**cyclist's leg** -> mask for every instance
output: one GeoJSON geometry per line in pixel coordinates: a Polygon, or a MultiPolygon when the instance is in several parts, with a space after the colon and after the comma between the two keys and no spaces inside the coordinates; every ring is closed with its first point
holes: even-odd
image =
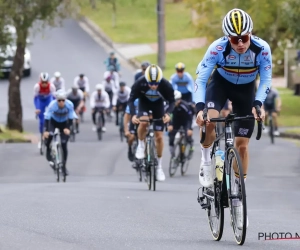
{"type": "Polygon", "coordinates": [[[49,127],[48,131],[49,133],[49,137],[47,138],[45,142],[46,148],[46,158],[48,162],[49,162],[52,167],[53,167],[53,160],[51,154],[51,150],[50,146],[53,138],[53,134],[55,130],[56,124],[55,120],[54,120],[51,118],[49,122],[49,127]]]}
{"type": "Polygon", "coordinates": [[[127,136],[128,150],[128,157],[130,161],[133,161],[134,157],[132,150],[132,149],[131,145],[132,147],[133,142],[135,139],[135,135],[136,129],[133,123],[131,122],[130,121],[129,130],[130,134],[127,136]]]}
{"type": "Polygon", "coordinates": [[[97,108],[95,107],[92,111],[92,120],[94,125],[93,130],[96,130],[96,120],[97,108]]]}
{"type": "MultiPolygon", "coordinates": [[[[230,83],[219,74],[217,70],[213,74],[210,82],[207,87],[206,92],[206,105],[208,112],[209,118],[217,118],[228,97],[227,89],[233,84],[230,83]]],[[[216,123],[209,123],[206,127],[206,131],[205,140],[201,146],[201,150],[202,156],[201,161],[201,165],[206,166],[210,169],[210,165],[211,159],[210,153],[213,141],[215,140],[215,129],[216,123]]]]}
{"type": "Polygon", "coordinates": [[[279,134],[278,127],[278,121],[277,117],[278,119],[277,112],[274,110],[276,109],[272,110],[271,114],[272,114],[273,121],[274,127],[274,135],[279,136],[280,132],[279,134]]]}
{"type": "MultiPolygon", "coordinates": [[[[64,158],[63,161],[65,168],[66,166],[68,156],[68,152],[67,145],[69,139],[69,135],[66,135],[63,130],[66,128],[69,128],[68,123],[68,122],[72,122],[71,121],[67,121],[67,122],[60,123],[58,128],[60,129],[61,145],[63,153],[64,158]]],[[[67,174],[67,169],[66,172],[67,174]]]]}
{"type": "MultiPolygon", "coordinates": [[[[252,83],[240,85],[233,85],[230,92],[233,108],[233,112],[237,114],[237,116],[243,116],[252,115],[252,109],[254,98],[254,94],[253,90],[255,86],[253,81],[252,83]]],[[[253,133],[255,122],[254,120],[243,120],[235,122],[234,126],[235,134],[235,146],[240,155],[242,161],[244,176],[246,178],[248,167],[248,162],[249,158],[248,153],[248,149],[249,139],[253,133]]]]}
{"type": "MultiPolygon", "coordinates": [[[[156,148],[158,161],[158,165],[157,167],[158,169],[162,169],[162,156],[164,145],[163,137],[164,125],[163,121],[155,121],[154,124],[155,138],[156,148]]],[[[164,106],[162,101],[161,103],[154,104],[152,110],[153,114],[153,118],[156,119],[162,118],[164,115],[164,106]]]]}
{"type": "MultiPolygon", "coordinates": [[[[148,124],[147,122],[140,122],[137,130],[138,140],[138,145],[135,156],[136,156],[137,159],[143,159],[145,156],[145,140],[147,132],[147,128],[148,124]]],[[[148,120],[148,113],[150,109],[151,111],[151,103],[150,103],[143,99],[140,99],[139,102],[139,106],[138,111],[139,109],[138,117],[143,120],[148,120]]]]}
{"type": "Polygon", "coordinates": [[[177,129],[175,130],[173,126],[173,130],[168,133],[169,139],[169,148],[171,156],[174,157],[175,155],[175,151],[174,146],[175,136],[178,131],[177,129]]]}
{"type": "Polygon", "coordinates": [[[103,128],[105,131],[105,118],[104,109],[103,108],[101,114],[102,120],[103,128]]]}

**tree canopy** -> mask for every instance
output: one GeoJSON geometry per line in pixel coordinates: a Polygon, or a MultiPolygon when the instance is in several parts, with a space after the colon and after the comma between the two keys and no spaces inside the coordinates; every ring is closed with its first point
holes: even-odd
{"type": "Polygon", "coordinates": [[[228,11],[234,8],[238,8],[247,12],[252,18],[254,25],[253,33],[257,36],[263,39],[269,43],[272,51],[274,68],[273,73],[276,74],[283,74],[284,66],[284,50],[287,48],[295,47],[299,46],[300,36],[300,27],[299,23],[300,9],[299,0],[266,0],[262,1],[256,0],[250,0],[246,1],[242,0],[211,0],[185,0],[198,14],[197,24],[199,31],[199,35],[207,37],[210,42],[222,36],[223,36],[221,25],[224,17],[228,11]]]}

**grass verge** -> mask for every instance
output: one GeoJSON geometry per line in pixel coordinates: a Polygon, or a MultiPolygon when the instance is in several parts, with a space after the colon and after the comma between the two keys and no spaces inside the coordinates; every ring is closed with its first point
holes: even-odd
{"type": "Polygon", "coordinates": [[[5,126],[0,126],[2,132],[0,132],[0,142],[4,142],[8,141],[11,142],[31,142],[30,135],[26,133],[21,133],[17,131],[13,130],[9,130],[4,127],[5,126]]]}
{"type": "MultiPolygon", "coordinates": [[[[113,16],[112,5],[104,1],[95,0],[97,9],[92,9],[89,0],[81,0],[81,14],[87,17],[97,24],[115,43],[153,43],[157,42],[157,36],[156,1],[150,0],[116,0],[116,24],[113,28],[113,16]]],[[[185,3],[165,3],[165,22],[166,40],[173,40],[198,37],[196,32],[196,28],[191,24],[191,10],[186,7],[185,3]]]]}
{"type": "MultiPolygon", "coordinates": [[[[200,61],[202,60],[205,53],[208,47],[204,47],[199,49],[186,50],[178,52],[171,52],[167,53],[166,58],[166,67],[163,73],[165,78],[168,79],[172,76],[171,75],[175,73],[175,64],[179,62],[183,62],[184,63],[186,67],[186,71],[190,73],[195,79],[196,75],[196,69],[200,61]]],[[[157,54],[153,54],[149,55],[141,56],[136,58],[134,58],[141,62],[142,61],[149,61],[152,63],[157,63],[157,54]]]]}
{"type": "Polygon", "coordinates": [[[300,128],[295,128],[293,129],[289,129],[285,131],[287,133],[296,134],[300,135],[300,128]]]}
{"type": "Polygon", "coordinates": [[[278,88],[279,93],[282,101],[282,109],[278,118],[278,120],[279,126],[290,127],[300,127],[300,96],[296,96],[294,95],[292,90],[285,88],[278,88]]]}

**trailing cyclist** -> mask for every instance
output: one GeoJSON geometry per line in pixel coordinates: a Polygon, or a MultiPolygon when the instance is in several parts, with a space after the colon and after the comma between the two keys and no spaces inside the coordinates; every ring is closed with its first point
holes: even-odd
{"type": "MultiPolygon", "coordinates": [[[[273,119],[274,123],[274,134],[275,136],[279,136],[280,134],[278,130],[277,112],[280,112],[281,108],[281,98],[280,98],[278,90],[273,87],[271,87],[269,92],[264,103],[264,107],[266,114],[266,116],[265,125],[268,126],[268,118],[267,120],[268,115],[271,115],[273,119]]],[[[268,133],[269,129],[266,126],[264,132],[267,133],[268,133]]]]}
{"type": "Polygon", "coordinates": [[[171,77],[170,80],[174,90],[177,90],[181,92],[182,96],[182,100],[183,100],[190,103],[194,101],[193,95],[194,91],[194,81],[191,75],[187,72],[185,72],[185,65],[180,62],[175,65],[176,74],[175,72],[171,77]]]}
{"type": "Polygon", "coordinates": [[[164,124],[170,121],[170,115],[174,108],[175,103],[174,96],[174,91],[171,84],[163,76],[162,70],[156,65],[151,65],[146,69],[144,77],[139,78],[133,85],[128,103],[132,117],[132,122],[135,124],[139,124],[138,131],[138,147],[135,155],[137,159],[144,159],[145,155],[145,140],[147,132],[148,123],[139,121],[138,117],[143,120],[147,120],[149,111],[152,110],[153,119],[163,119],[154,123],[155,138],[156,150],[157,148],[158,165],[156,171],[156,176],[158,181],[165,181],[165,175],[162,168],[163,138],[164,124]],[[139,110],[138,115],[135,114],[136,110],[135,111],[134,101],[138,98],[139,100],[139,110]],[[165,113],[164,108],[164,99],[169,103],[169,107],[165,113]]]}
{"type": "Polygon", "coordinates": [[[107,77],[102,83],[104,87],[104,89],[107,93],[109,97],[110,105],[109,110],[109,114],[112,118],[113,114],[114,113],[110,112],[112,107],[112,103],[114,95],[116,95],[119,89],[119,87],[114,80],[109,77],[107,77]]]}
{"type": "MultiPolygon", "coordinates": [[[[182,94],[177,90],[175,90],[174,93],[175,103],[175,107],[172,113],[172,118],[170,122],[168,127],[169,137],[169,145],[170,153],[172,157],[176,157],[175,156],[174,142],[176,133],[179,131],[181,126],[184,128],[187,138],[187,142],[191,145],[189,155],[189,159],[191,156],[193,151],[192,126],[192,119],[194,112],[194,110],[192,106],[188,103],[186,101],[182,100],[182,94]]],[[[167,105],[166,109],[169,106],[167,105]]]]}
{"type": "Polygon", "coordinates": [[[61,90],[59,89],[65,90],[65,80],[61,77],[61,73],[59,72],[55,72],[54,75],[55,76],[51,78],[50,82],[55,86],[56,90],[56,91],[61,90]]]}
{"type": "MultiPolygon", "coordinates": [[[[39,118],[39,132],[42,136],[43,132],[44,126],[44,111],[45,113],[46,108],[51,102],[54,98],[55,88],[55,86],[49,82],[49,77],[48,73],[44,72],[43,71],[40,75],[40,81],[34,85],[34,97],[35,113],[39,118]]],[[[41,147],[41,143],[40,141],[38,146],[39,148],[41,147]]]]}
{"type": "Polygon", "coordinates": [[[150,64],[149,62],[145,61],[146,62],[142,62],[141,67],[141,69],[136,73],[134,77],[134,81],[137,81],[140,77],[144,76],[145,72],[145,71],[150,64]]]}
{"type": "MultiPolygon", "coordinates": [[[[263,109],[261,109],[261,117],[256,112],[256,106],[261,107],[270,89],[272,73],[272,58],[269,44],[260,38],[252,35],[253,23],[251,18],[245,11],[238,9],[233,9],[227,13],[223,21],[222,28],[225,36],[213,42],[209,47],[203,59],[199,64],[196,72],[198,76],[196,80],[194,97],[196,102],[197,116],[197,124],[202,127],[204,123],[203,114],[203,110],[206,106],[208,110],[206,136],[204,143],[201,145],[202,157],[200,166],[199,177],[200,184],[205,187],[211,187],[213,183],[211,160],[210,155],[212,144],[215,138],[215,123],[210,123],[208,119],[219,117],[219,113],[227,99],[232,100],[233,112],[240,116],[253,115],[258,120],[264,120],[265,115],[263,109]],[[256,95],[254,94],[255,80],[258,73],[260,74],[260,83],[256,95]],[[206,86],[209,77],[216,65],[217,67],[212,76],[209,84],[206,86]]],[[[242,162],[244,177],[246,181],[248,165],[248,144],[254,128],[254,120],[243,120],[235,123],[235,146],[240,155],[242,162]]],[[[238,199],[233,199],[234,208],[236,212],[236,217],[238,228],[241,228],[243,224],[242,219],[242,202],[238,199]]],[[[236,186],[238,187],[239,178],[236,173],[236,186]]]]}
{"type": "MultiPolygon", "coordinates": [[[[90,106],[92,110],[92,115],[93,125],[94,123],[93,131],[96,131],[96,115],[99,110],[103,108],[104,109],[108,109],[110,106],[110,102],[109,97],[107,93],[104,89],[104,86],[101,84],[97,84],[95,88],[96,89],[92,94],[90,98],[90,106]]],[[[104,112],[101,113],[103,126],[102,129],[103,133],[104,132],[106,131],[105,124],[105,119],[104,112]]]]}
{"type": "Polygon", "coordinates": [[[119,74],[115,71],[114,70],[114,66],[110,65],[108,68],[108,69],[105,73],[104,71],[103,79],[108,79],[108,78],[114,81],[116,85],[119,85],[119,74]]]}
{"type": "MultiPolygon", "coordinates": [[[[84,93],[84,97],[88,96],[89,94],[90,88],[89,83],[89,79],[83,74],[79,74],[79,76],[76,76],[74,80],[73,84],[78,84],[80,90],[84,93]]],[[[85,99],[84,100],[85,102],[85,99]]]]}
{"type": "MultiPolygon", "coordinates": [[[[77,83],[73,83],[73,84],[72,88],[67,91],[67,99],[73,103],[76,114],[78,116],[80,112],[84,105],[84,100],[83,102],[84,96],[83,92],[79,89],[79,87],[77,83]]],[[[76,122],[76,130],[78,134],[79,132],[79,120],[77,117],[76,122]]]]}
{"type": "Polygon", "coordinates": [[[127,86],[125,82],[120,82],[119,86],[119,90],[114,95],[112,101],[113,110],[116,112],[116,126],[120,125],[119,124],[119,122],[124,122],[117,119],[119,118],[118,116],[119,112],[124,112],[126,108],[127,102],[129,98],[131,90],[131,88],[127,86]]]}
{"type": "Polygon", "coordinates": [[[54,163],[51,154],[51,147],[50,147],[54,132],[57,127],[60,131],[61,143],[64,158],[63,161],[65,168],[67,176],[68,172],[66,166],[68,154],[67,144],[69,137],[70,131],[70,127],[73,123],[73,119],[78,119],[77,115],[75,114],[72,102],[66,99],[66,94],[64,90],[60,90],[56,92],[56,99],[51,102],[45,114],[45,127],[44,138],[46,138],[46,147],[47,149],[46,154],[46,158],[53,169],[54,167],[54,163]]]}
{"type": "Polygon", "coordinates": [[[118,73],[120,76],[120,65],[119,61],[115,56],[115,52],[111,51],[113,52],[110,52],[109,56],[104,62],[105,66],[106,64],[107,70],[111,70],[108,68],[111,66],[113,66],[114,71],[118,73]]]}
{"type": "MultiPolygon", "coordinates": [[[[128,159],[131,161],[135,160],[134,159],[134,155],[132,151],[132,147],[131,147],[135,139],[135,135],[137,131],[138,124],[133,124],[132,119],[131,121],[130,109],[128,105],[127,106],[125,112],[123,121],[124,123],[124,134],[127,138],[128,148],[128,159]]],[[[138,105],[139,101],[137,98],[134,102],[135,112],[136,115],[138,115],[138,105]]]]}

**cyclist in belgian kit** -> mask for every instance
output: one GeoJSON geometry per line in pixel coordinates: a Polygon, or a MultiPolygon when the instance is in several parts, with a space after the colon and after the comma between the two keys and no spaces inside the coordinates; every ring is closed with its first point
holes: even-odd
{"type": "Polygon", "coordinates": [[[162,118],[162,121],[158,121],[154,123],[154,127],[158,160],[158,164],[156,172],[157,181],[165,181],[165,176],[162,167],[163,138],[164,124],[170,121],[170,115],[173,111],[175,102],[173,89],[169,81],[163,78],[162,70],[156,65],[150,65],[145,72],[145,76],[138,79],[133,85],[128,103],[132,117],[132,121],[135,125],[139,123],[138,132],[138,146],[135,155],[137,159],[143,159],[145,156],[145,144],[144,140],[147,132],[148,123],[144,122],[140,122],[135,113],[134,101],[138,98],[139,99],[138,116],[143,120],[147,120],[149,110],[152,110],[153,119],[158,119],[162,118]],[[164,100],[169,101],[169,107],[165,113],[164,108],[164,100]]]}
{"type": "MultiPolygon", "coordinates": [[[[213,183],[211,160],[210,155],[212,144],[215,138],[215,123],[210,123],[208,119],[219,117],[219,113],[227,99],[232,100],[233,112],[240,116],[253,115],[257,119],[264,120],[265,114],[262,108],[260,118],[256,113],[256,105],[261,107],[270,89],[272,74],[272,59],[270,47],[267,42],[251,34],[253,27],[253,23],[251,18],[245,11],[238,9],[233,9],[227,13],[223,21],[222,28],[225,36],[217,40],[210,45],[203,59],[199,64],[196,72],[198,76],[196,80],[194,97],[195,98],[197,113],[197,124],[202,127],[204,123],[203,114],[203,109],[206,107],[208,111],[206,134],[205,142],[201,145],[202,157],[199,174],[199,180],[202,186],[207,187],[211,187],[213,183]],[[258,73],[260,74],[260,83],[256,95],[254,94],[255,84],[255,80],[258,73]],[[207,80],[215,66],[217,67],[212,76],[210,82],[206,87],[207,80]]],[[[244,178],[246,178],[248,166],[248,144],[254,128],[254,120],[244,120],[235,123],[235,146],[241,157],[244,174],[244,178]]],[[[241,228],[243,224],[242,219],[242,202],[238,199],[233,199],[233,204],[235,211],[237,223],[237,227],[241,228]]],[[[238,173],[235,182],[239,183],[238,173]]]]}

